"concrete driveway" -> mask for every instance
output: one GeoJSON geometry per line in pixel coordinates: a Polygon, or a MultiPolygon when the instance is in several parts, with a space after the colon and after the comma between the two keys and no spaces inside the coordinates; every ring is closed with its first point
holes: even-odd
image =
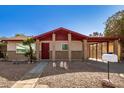
{"type": "MultiPolygon", "coordinates": [[[[110,62],[110,72],[113,73],[124,73],[124,62],[118,63],[114,63],[110,62]]],[[[88,61],[87,64],[94,66],[98,68],[99,68],[103,69],[107,71],[107,63],[103,62],[92,61],[88,61]]]]}

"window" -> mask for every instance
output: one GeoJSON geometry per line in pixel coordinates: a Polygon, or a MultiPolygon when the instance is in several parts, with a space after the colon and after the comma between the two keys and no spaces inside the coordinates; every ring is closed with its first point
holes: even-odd
{"type": "Polygon", "coordinates": [[[68,50],[68,44],[62,44],[62,50],[68,50]]]}
{"type": "MultiPolygon", "coordinates": [[[[22,54],[28,51],[29,51],[29,47],[26,45],[21,44],[23,43],[17,43],[16,46],[16,53],[21,53],[22,54]]],[[[32,48],[34,53],[35,53],[35,44],[32,44],[32,48]]]]}

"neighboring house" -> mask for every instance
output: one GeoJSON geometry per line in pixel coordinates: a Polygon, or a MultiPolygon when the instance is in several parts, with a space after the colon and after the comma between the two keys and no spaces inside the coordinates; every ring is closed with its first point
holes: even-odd
{"type": "MultiPolygon", "coordinates": [[[[87,60],[88,58],[97,59],[101,59],[103,53],[105,53],[112,52],[116,54],[120,57],[120,47],[119,40],[118,38],[102,37],[91,37],[66,29],[61,27],[61,28],[56,29],[33,37],[36,41],[34,45],[32,45],[35,52],[34,54],[36,55],[37,60],[39,60],[48,59],[53,61],[60,60],[65,60],[69,61],[76,60],[87,60]]],[[[26,51],[26,46],[24,46],[21,44],[23,40],[25,40],[29,37],[15,37],[13,38],[9,38],[4,40],[2,40],[7,42],[7,52],[8,60],[27,60],[23,53],[26,51]]]]}
{"type": "Polygon", "coordinates": [[[24,56],[25,51],[28,49],[27,46],[25,46],[21,43],[28,38],[29,38],[31,37],[23,36],[14,36],[16,37],[7,38],[2,40],[5,41],[7,44],[7,50],[6,54],[8,61],[15,61],[13,60],[17,61],[15,60],[23,61],[27,60],[27,57],[24,56]]]}

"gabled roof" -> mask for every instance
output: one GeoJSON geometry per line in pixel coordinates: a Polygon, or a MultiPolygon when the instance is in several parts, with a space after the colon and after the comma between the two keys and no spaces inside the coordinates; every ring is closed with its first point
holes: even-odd
{"type": "Polygon", "coordinates": [[[62,33],[60,32],[67,33],[72,33],[70,34],[74,35],[79,39],[84,39],[88,38],[88,36],[81,34],[71,30],[61,27],[56,29],[55,29],[45,33],[32,37],[35,39],[41,39],[53,33],[62,33]]]}
{"type": "Polygon", "coordinates": [[[87,39],[89,43],[90,42],[106,42],[120,39],[116,37],[92,37],[81,34],[71,30],[61,27],[56,29],[55,29],[45,33],[32,37],[35,39],[41,39],[48,38],[52,38],[52,33],[59,33],[57,34],[65,33],[71,33],[72,35],[72,39],[75,38],[78,40],[80,40],[87,39]]]}

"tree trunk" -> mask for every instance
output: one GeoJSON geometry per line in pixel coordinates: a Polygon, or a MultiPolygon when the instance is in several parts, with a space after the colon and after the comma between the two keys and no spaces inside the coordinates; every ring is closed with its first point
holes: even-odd
{"type": "Polygon", "coordinates": [[[31,44],[29,44],[30,50],[30,62],[32,63],[33,54],[33,50],[32,49],[31,44]]]}

